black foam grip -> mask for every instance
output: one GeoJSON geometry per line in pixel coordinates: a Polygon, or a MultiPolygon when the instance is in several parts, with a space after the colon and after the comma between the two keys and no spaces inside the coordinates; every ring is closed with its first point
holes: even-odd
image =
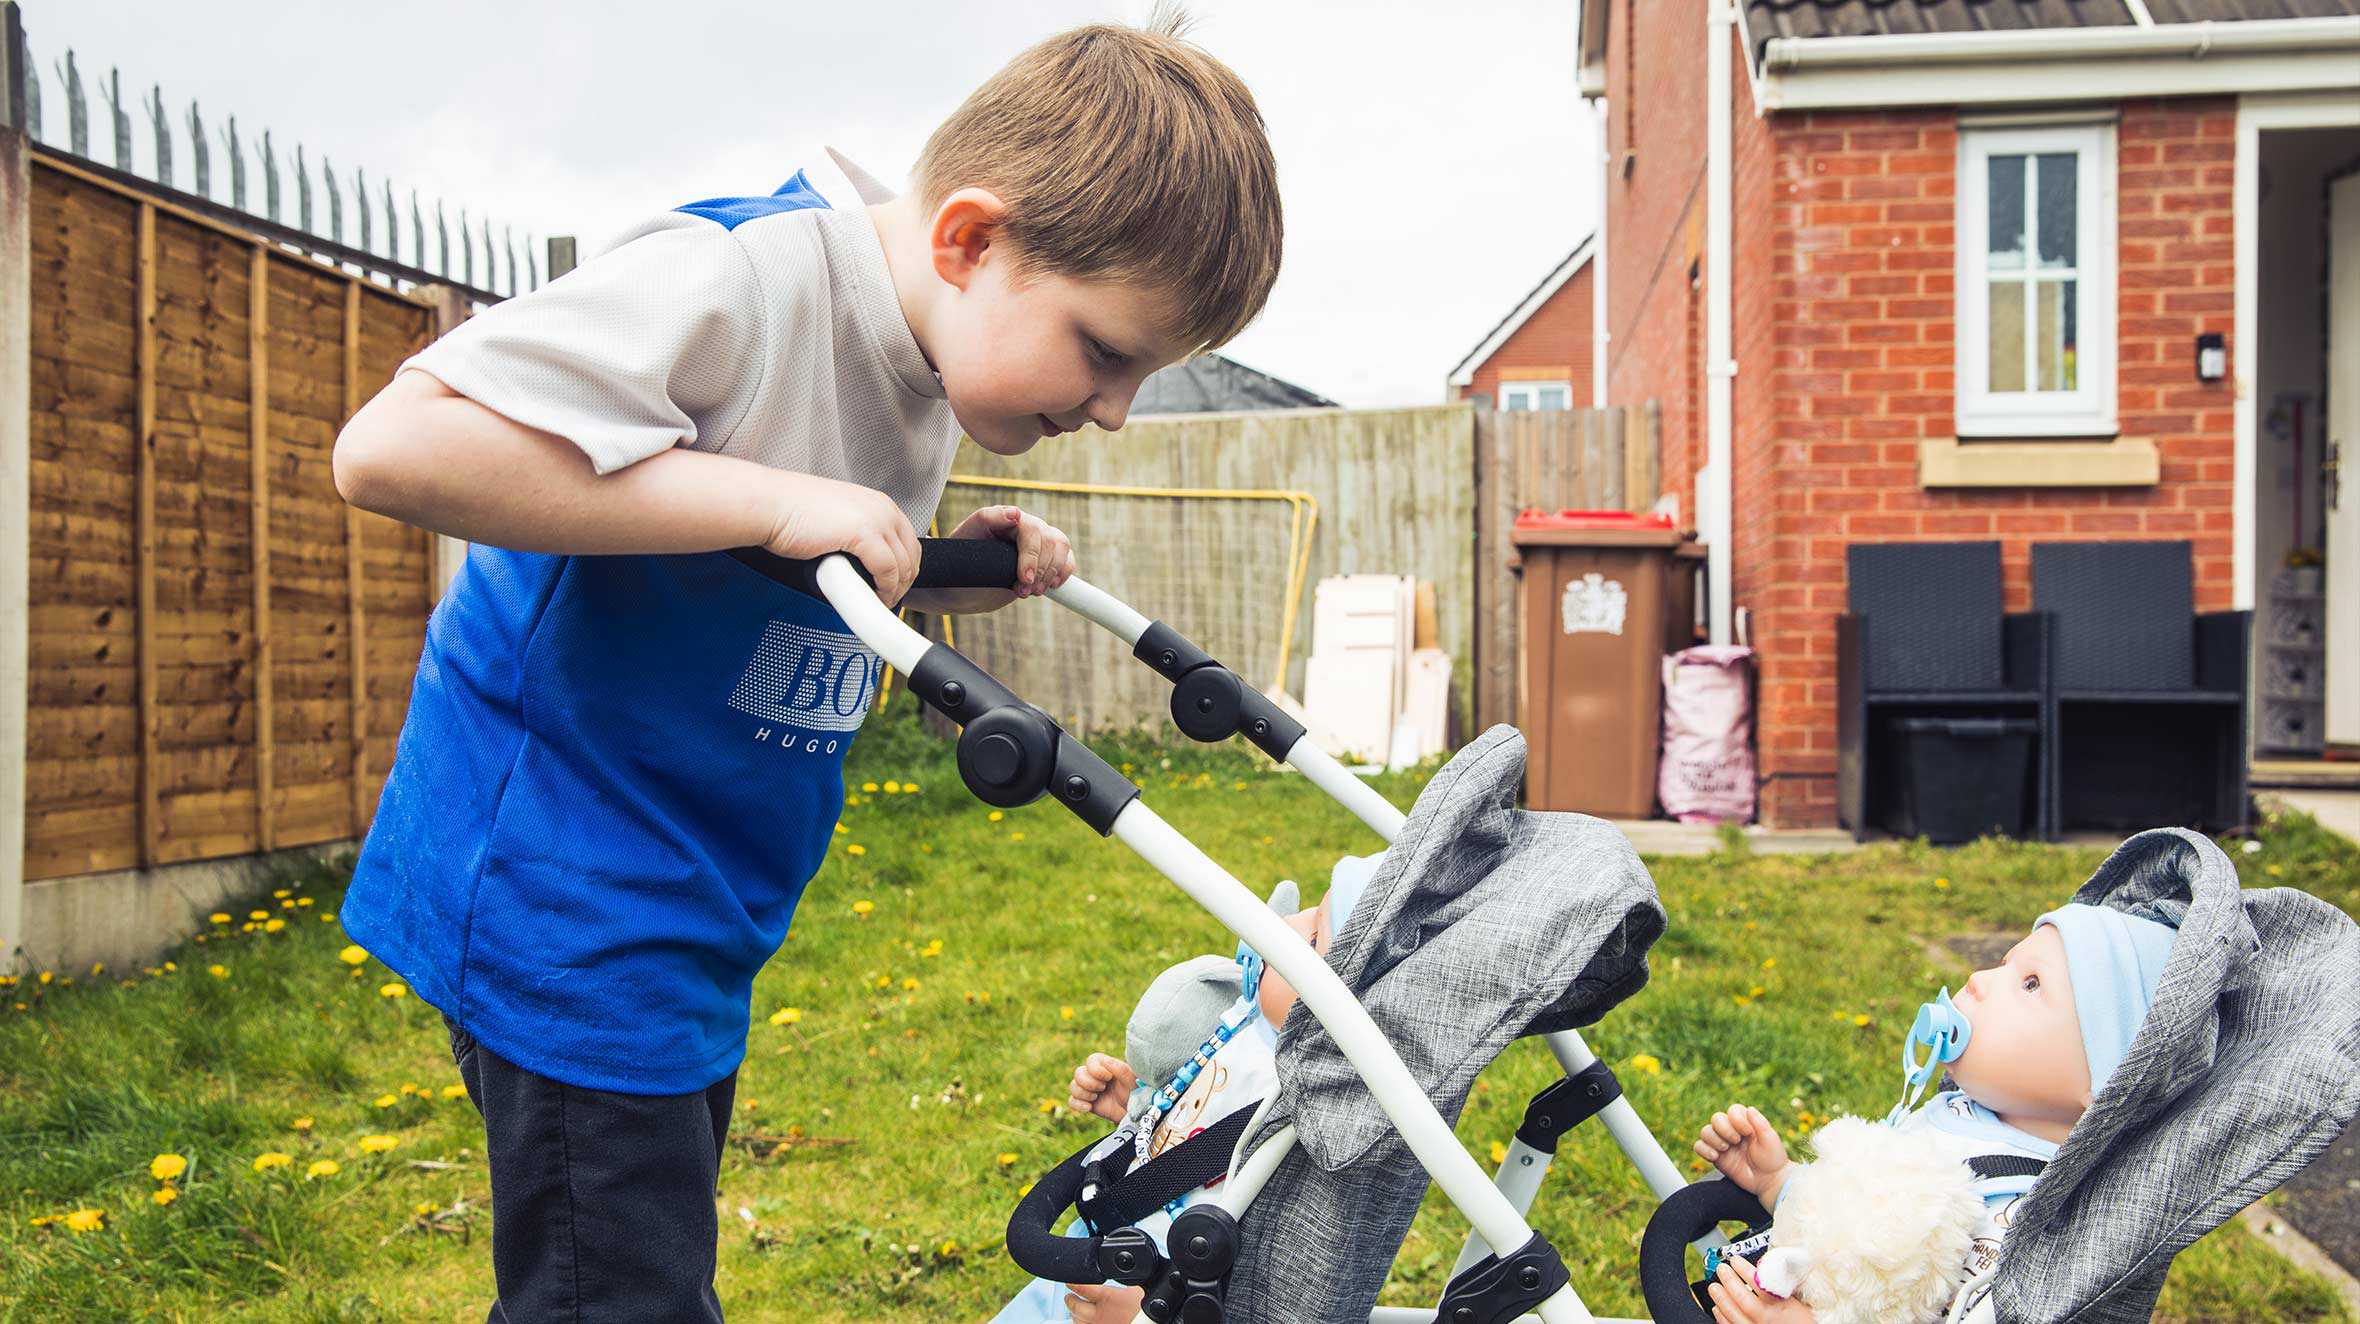
{"type": "Polygon", "coordinates": [[[1731,1181],[1716,1179],[1692,1183],[1664,1200],[1646,1225],[1640,1253],[1640,1283],[1651,1318],[1658,1324],[1711,1324],[1711,1313],[1699,1306],[1691,1290],[1686,1261],[1687,1246],[1729,1220],[1752,1226],[1771,1220],[1755,1198],[1731,1181]]]}
{"type": "MultiPolygon", "coordinates": [[[[921,538],[920,565],[913,589],[995,588],[1013,588],[1017,571],[1016,545],[999,539],[921,538]]],[[[818,559],[788,559],[759,548],[733,549],[729,555],[776,582],[811,596],[820,597],[815,578],[818,559]]],[[[858,560],[847,555],[856,573],[873,585],[873,578],[858,560]]]]}
{"type": "Polygon", "coordinates": [[[1093,1140],[1043,1177],[1020,1200],[1009,1221],[1004,1242],[1015,1264],[1035,1277],[1059,1283],[1096,1283],[1105,1278],[1096,1260],[1098,1238],[1062,1236],[1055,1231],[1055,1220],[1078,1200],[1084,1180],[1084,1158],[1098,1142],[1093,1140]]]}

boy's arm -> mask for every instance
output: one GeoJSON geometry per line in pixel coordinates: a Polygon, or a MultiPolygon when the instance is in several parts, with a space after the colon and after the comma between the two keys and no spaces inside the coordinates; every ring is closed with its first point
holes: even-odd
{"type": "Polygon", "coordinates": [[[519,550],[581,554],[685,553],[759,544],[788,557],[848,549],[871,571],[886,602],[896,601],[916,571],[915,531],[889,497],[871,489],[685,448],[668,449],[601,476],[578,443],[525,425],[453,391],[424,370],[403,371],[347,423],[334,448],[333,466],[338,492],[351,504],[438,532],[519,550]]]}

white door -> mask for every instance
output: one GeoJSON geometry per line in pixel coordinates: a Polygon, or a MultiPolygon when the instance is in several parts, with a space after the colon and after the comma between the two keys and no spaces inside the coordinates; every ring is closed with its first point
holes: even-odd
{"type": "Polygon", "coordinates": [[[2333,744],[2360,745],[2360,174],[2349,174],[2332,183],[2330,198],[2330,302],[2327,380],[2327,461],[2325,465],[2327,638],[2326,643],[2326,739],[2333,744]]]}

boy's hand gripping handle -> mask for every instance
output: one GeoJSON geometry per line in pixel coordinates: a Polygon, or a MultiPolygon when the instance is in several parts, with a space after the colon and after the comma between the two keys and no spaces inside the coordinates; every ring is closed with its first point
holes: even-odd
{"type": "MultiPolygon", "coordinates": [[[[912,589],[946,589],[969,588],[1014,589],[1018,558],[1015,544],[996,538],[922,538],[920,566],[912,589]]],[[[824,558],[798,559],[782,558],[762,548],[734,548],[730,554],[751,568],[782,584],[816,598],[823,598],[816,583],[816,568],[824,558]]],[[[860,577],[873,583],[873,579],[853,556],[842,554],[860,577]]]]}

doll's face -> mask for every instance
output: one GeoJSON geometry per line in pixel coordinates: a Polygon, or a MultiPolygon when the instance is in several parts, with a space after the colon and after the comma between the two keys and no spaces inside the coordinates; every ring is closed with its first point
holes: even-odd
{"type": "Polygon", "coordinates": [[[2002,1117],[2072,1125],[2091,1101],[2090,1078],[2062,938],[2053,926],[2042,925],[2012,949],[2000,965],[1975,973],[1953,1001],[1973,1026],[1964,1054],[1949,1066],[1949,1074],[1967,1094],[2002,1117]]]}
{"type": "MultiPolygon", "coordinates": [[[[1266,967],[1260,986],[1259,1001],[1262,1013],[1274,1029],[1282,1025],[1296,998],[1295,988],[1273,967],[1266,967]]],[[[1308,942],[1323,959],[1331,948],[1333,936],[1328,901],[1324,898],[1317,907],[1287,916],[1284,921],[1308,942]]]]}

